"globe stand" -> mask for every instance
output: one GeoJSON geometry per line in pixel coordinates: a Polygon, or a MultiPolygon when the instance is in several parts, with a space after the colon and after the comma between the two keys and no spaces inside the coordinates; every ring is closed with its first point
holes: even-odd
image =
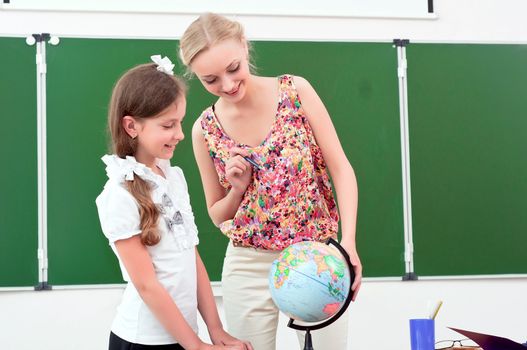
{"type": "Polygon", "coordinates": [[[312,345],[312,341],[311,334],[309,329],[307,329],[306,332],[305,337],[304,350],[314,350],[312,345]]]}
{"type": "Polygon", "coordinates": [[[291,317],[288,323],[288,327],[297,330],[305,331],[305,337],[304,350],[314,350],[312,343],[311,331],[323,328],[328,326],[333,323],[341,317],[344,313],[348,307],[350,303],[353,296],[352,286],[355,278],[355,274],[351,262],[350,258],[348,254],[345,250],[338,242],[331,238],[329,238],[326,242],[327,245],[332,244],[338,249],[343,256],[348,266],[350,273],[350,285],[348,295],[343,305],[339,311],[332,317],[318,324],[310,325],[299,325],[294,323],[295,320],[291,317]]]}

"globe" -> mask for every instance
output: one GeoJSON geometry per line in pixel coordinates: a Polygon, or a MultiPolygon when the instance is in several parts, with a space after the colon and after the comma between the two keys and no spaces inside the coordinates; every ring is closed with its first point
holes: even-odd
{"type": "Polygon", "coordinates": [[[305,322],[320,322],[333,316],[342,308],[348,297],[351,282],[349,266],[337,247],[318,242],[307,241],[294,244],[286,248],[272,264],[269,274],[269,287],[273,301],[282,312],[293,319],[305,322]]]}

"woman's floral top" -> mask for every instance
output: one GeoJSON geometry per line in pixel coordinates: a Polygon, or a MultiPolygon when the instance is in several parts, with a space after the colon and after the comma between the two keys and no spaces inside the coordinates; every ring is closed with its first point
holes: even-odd
{"type": "Polygon", "coordinates": [[[225,164],[230,157],[229,149],[235,146],[245,148],[250,152],[252,160],[260,165],[260,169],[253,167],[253,178],[246,191],[234,218],[220,224],[220,230],[238,246],[251,247],[270,250],[281,250],[296,242],[311,240],[321,241],[330,237],[335,238],[338,230],[338,212],[323,158],[305,114],[291,75],[279,76],[279,90],[280,94],[277,111],[273,125],[268,135],[260,145],[253,147],[238,143],[225,133],[214,112],[214,106],[207,108],[200,117],[201,125],[210,156],[214,163],[221,185],[228,190],[230,186],[225,177],[225,164]]]}

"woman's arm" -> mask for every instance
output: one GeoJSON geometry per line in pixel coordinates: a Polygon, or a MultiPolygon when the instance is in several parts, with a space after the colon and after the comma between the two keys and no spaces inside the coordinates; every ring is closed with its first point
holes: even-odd
{"type": "Polygon", "coordinates": [[[336,191],[341,221],[342,238],[341,244],[346,250],[349,253],[356,277],[353,285],[354,295],[354,300],[360,288],[362,276],[362,265],[356,247],[356,242],[355,238],[358,196],[358,192],[356,179],[354,171],[342,147],[328,112],[320,98],[316,92],[307,80],[301,77],[295,77],[295,84],[308,120],[314,134],[316,141],[320,148],[324,159],[328,167],[336,191]]]}
{"type": "Polygon", "coordinates": [[[205,267],[202,261],[197,249],[196,250],[197,285],[198,301],[198,309],[206,325],[213,344],[228,345],[236,345],[243,346],[243,349],[252,350],[252,347],[249,342],[244,342],[237,339],[228,334],[224,329],[218,313],[209,278],[205,267]]]}
{"type": "Polygon", "coordinates": [[[193,125],[192,133],[193,149],[195,158],[199,169],[206,200],[209,215],[216,227],[222,222],[233,218],[240,205],[243,196],[251,178],[252,170],[250,166],[240,155],[245,156],[249,154],[244,150],[235,148],[231,151],[232,158],[226,163],[226,177],[232,187],[228,192],[221,185],[215,167],[209,155],[208,149],[203,136],[199,118],[193,125]]]}
{"type": "Polygon", "coordinates": [[[210,349],[213,347],[202,342],[184,318],[179,309],[161,283],[157,280],[151,258],[146,248],[142,243],[140,239],[140,235],[136,235],[127,239],[115,241],[117,251],[130,277],[132,282],[145,303],[160,322],[165,328],[185,349],[192,350],[210,349]]]}

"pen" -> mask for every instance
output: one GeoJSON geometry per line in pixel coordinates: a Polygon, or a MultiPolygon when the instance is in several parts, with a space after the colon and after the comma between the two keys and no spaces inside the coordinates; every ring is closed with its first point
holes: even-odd
{"type": "Polygon", "coordinates": [[[247,156],[243,156],[244,159],[257,169],[260,170],[261,170],[261,166],[254,161],[254,160],[247,156]]]}

